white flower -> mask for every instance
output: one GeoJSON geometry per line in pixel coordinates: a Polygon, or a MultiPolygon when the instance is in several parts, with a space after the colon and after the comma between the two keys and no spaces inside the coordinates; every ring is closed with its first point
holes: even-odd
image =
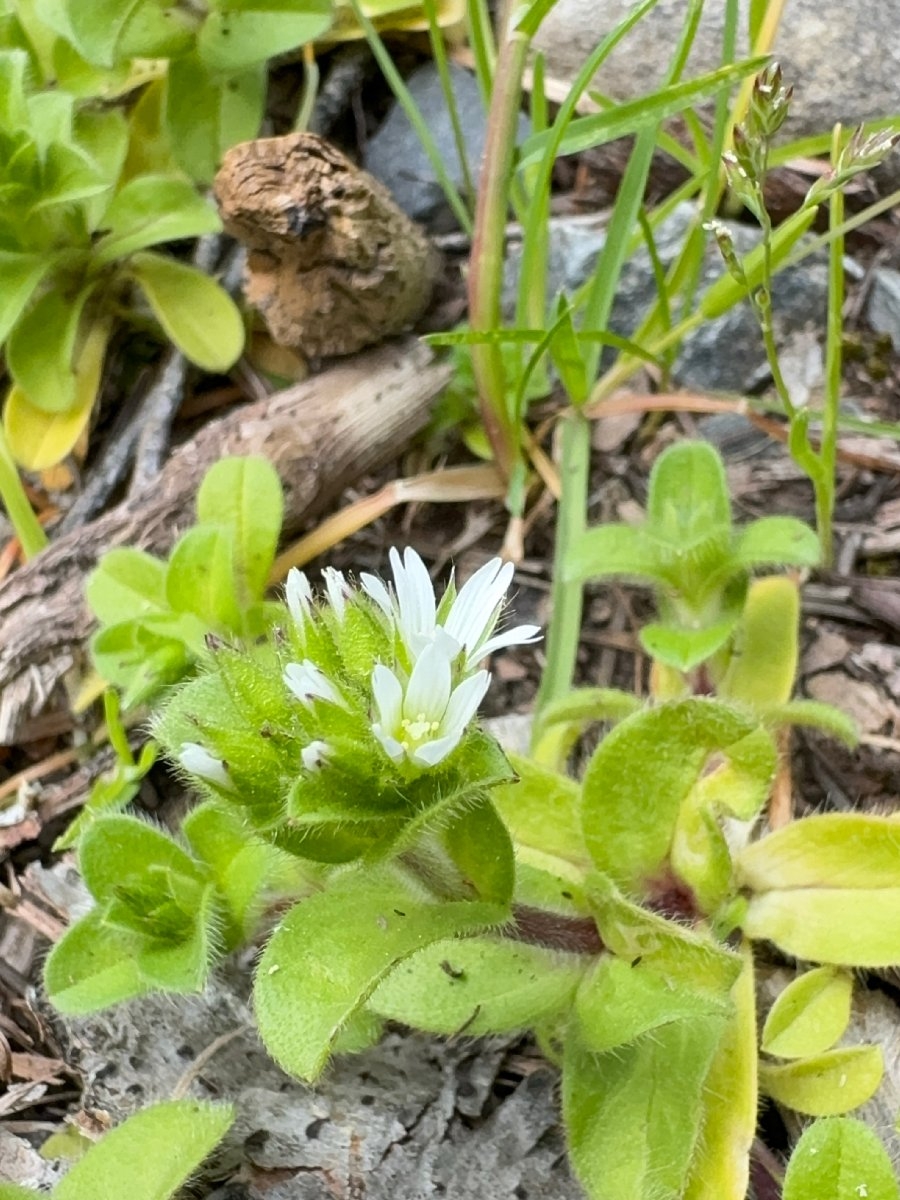
{"type": "Polygon", "coordinates": [[[288,664],[284,671],[283,678],[285,683],[294,696],[309,708],[312,700],[323,700],[346,708],[343,698],[322,670],[308,658],[299,663],[288,664]]]}
{"type": "Polygon", "coordinates": [[[346,598],[349,592],[349,588],[342,572],[334,568],[326,567],[321,571],[324,581],[329,602],[339,622],[343,621],[346,605],[346,598]]]}
{"type": "Polygon", "coordinates": [[[493,636],[514,571],[513,565],[494,558],[477,571],[460,590],[440,624],[432,583],[424,563],[414,549],[406,548],[402,561],[396,549],[391,548],[390,558],[394,579],[394,596],[380,579],[369,574],[361,575],[362,588],[394,624],[414,663],[429,645],[438,645],[451,660],[465,651],[465,672],[473,670],[481,660],[500,648],[533,642],[541,636],[537,625],[520,625],[493,636]]]}
{"type": "Polygon", "coordinates": [[[288,574],[286,584],[286,601],[293,620],[297,628],[302,631],[306,623],[312,619],[312,591],[307,575],[296,568],[292,568],[288,574]]]}
{"type": "Polygon", "coordinates": [[[373,724],[373,733],[391,760],[399,764],[406,757],[416,766],[431,767],[441,762],[458,745],[467,725],[474,715],[488,687],[490,676],[486,670],[478,671],[453,688],[451,662],[443,648],[434,643],[424,648],[417,660],[405,687],[393,672],[383,664],[377,664],[372,673],[372,689],[379,720],[373,724]]]}
{"type": "Polygon", "coordinates": [[[193,742],[183,742],[177,756],[181,765],[186,771],[226,790],[233,790],[234,786],[224,761],[213,755],[200,744],[193,742]]]}
{"type": "Polygon", "coordinates": [[[301,750],[301,760],[304,767],[307,771],[312,772],[320,770],[327,761],[331,753],[331,747],[324,740],[314,740],[301,750]]]}

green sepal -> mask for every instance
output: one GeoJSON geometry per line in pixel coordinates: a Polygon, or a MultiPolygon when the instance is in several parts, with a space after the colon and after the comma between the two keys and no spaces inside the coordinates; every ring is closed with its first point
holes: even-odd
{"type": "Polygon", "coordinates": [[[450,1035],[462,1032],[471,1037],[526,1029],[567,1009],[588,961],[584,958],[498,937],[475,937],[442,940],[418,951],[396,966],[376,988],[367,1005],[385,1019],[400,1021],[415,1028],[450,1035]]]}
{"type": "Polygon", "coordinates": [[[766,1053],[784,1058],[800,1058],[820,1053],[833,1047],[844,1034],[850,1020],[853,984],[853,976],[830,965],[805,972],[787,986],[778,996],[768,1014],[762,1030],[761,1047],[766,1053]]]}
{"type": "Polygon", "coordinates": [[[834,1117],[816,1121],[805,1130],[793,1150],[783,1182],[782,1200],[859,1200],[900,1200],[900,1191],[891,1161],[880,1139],[867,1124],[854,1118],[834,1117]]]}
{"type": "Polygon", "coordinates": [[[433,902],[389,868],[372,868],[336,877],[325,890],[296,905],[280,923],[265,949],[256,974],[254,998],[258,1027],[268,1051],[286,1071],[311,1081],[320,1074],[344,1025],[358,1012],[388,973],[409,955],[431,943],[455,935],[479,933],[506,920],[507,907],[477,902],[433,902]]]}
{"type": "Polygon", "coordinates": [[[121,1200],[125,1195],[131,1200],[169,1200],[192,1175],[225,1135],[234,1120],[235,1110],[231,1105],[206,1103],[191,1098],[157,1104],[136,1113],[93,1145],[53,1189],[53,1200],[121,1200]]]}
{"type": "Polygon", "coordinates": [[[885,1071],[881,1046],[860,1045],[829,1050],[817,1056],[779,1065],[760,1063],[759,1075],[761,1090],[779,1103],[798,1112],[812,1116],[832,1116],[844,1114],[869,1100],[878,1089],[885,1071]]]}

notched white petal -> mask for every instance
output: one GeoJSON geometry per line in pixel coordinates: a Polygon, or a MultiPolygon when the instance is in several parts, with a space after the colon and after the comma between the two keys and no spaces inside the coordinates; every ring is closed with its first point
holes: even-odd
{"type": "Polygon", "coordinates": [[[284,670],[283,678],[286,685],[295,697],[307,706],[314,700],[322,700],[346,707],[343,698],[322,670],[307,658],[300,663],[290,663],[284,670]]]}
{"type": "Polygon", "coordinates": [[[301,750],[301,760],[304,767],[307,771],[314,772],[322,769],[331,755],[331,748],[326,741],[319,739],[310,743],[301,750]]]}
{"type": "Polygon", "coordinates": [[[312,614],[312,590],[307,575],[296,568],[292,568],[288,574],[286,582],[286,600],[288,608],[294,622],[298,629],[302,629],[307,621],[311,620],[312,614]]]}

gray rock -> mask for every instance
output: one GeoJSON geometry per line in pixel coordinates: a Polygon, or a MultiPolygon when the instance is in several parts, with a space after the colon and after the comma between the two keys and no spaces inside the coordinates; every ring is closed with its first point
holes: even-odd
{"type": "MultiPolygon", "coordinates": [[[[678,385],[699,390],[748,392],[767,377],[767,362],[759,327],[749,304],[745,302],[693,332],[686,340],[674,366],[673,378],[678,385]]],[[[821,252],[778,274],[772,287],[777,340],[783,345],[792,334],[809,326],[824,330],[827,296],[827,262],[821,252]]],[[[551,221],[551,245],[548,270],[548,296],[563,290],[570,296],[589,276],[606,239],[602,221],[596,217],[562,218],[551,221]]],[[[656,295],[650,257],[641,249],[624,266],[611,317],[611,330],[623,336],[632,336],[656,295]]],[[[677,255],[695,211],[689,203],[679,206],[656,232],[656,251],[664,266],[668,266],[677,255]]],[[[513,320],[521,249],[513,247],[507,258],[503,301],[505,318],[513,320]]],[[[721,257],[711,238],[703,268],[700,291],[725,272],[721,257]]],[[[735,223],[731,229],[739,256],[747,253],[760,239],[756,229],[735,223]]]]}
{"type": "Polygon", "coordinates": [[[867,308],[867,317],[870,325],[876,332],[889,334],[895,351],[900,352],[900,272],[886,268],[875,268],[867,308]]]}
{"type": "MultiPolygon", "coordinates": [[[[775,57],[783,64],[786,81],[794,85],[794,98],[783,136],[792,139],[829,130],[837,121],[847,126],[900,112],[900,0],[883,0],[876,4],[850,4],[837,0],[788,0],[774,46],[775,57]]],[[[663,0],[629,33],[604,64],[595,81],[596,88],[620,100],[652,91],[664,77],[683,24],[686,8],[685,0],[663,0]]],[[[598,43],[633,7],[633,0],[559,0],[539,30],[535,46],[545,53],[547,75],[565,81],[573,79],[586,57],[598,43]]],[[[724,3],[706,4],[685,77],[713,69],[720,62],[724,3]]],[[[900,185],[900,153],[896,149],[878,175],[885,192],[900,185]]],[[[740,0],[738,56],[746,55],[749,0],[740,0]]]]}
{"type": "MultiPolygon", "coordinates": [[[[426,152],[402,108],[395,102],[384,122],[367,144],[364,167],[389,188],[398,204],[408,215],[436,232],[452,231],[457,224],[426,152]]],[[[427,63],[416,70],[407,80],[407,85],[434,139],[447,172],[458,188],[464,189],[464,178],[450,116],[437,70],[433,63],[427,63]]],[[[470,72],[451,64],[450,75],[464,137],[471,178],[476,187],[486,136],[486,116],[477,82],[470,72]]],[[[529,123],[523,116],[520,123],[520,138],[526,135],[529,123]]]]}

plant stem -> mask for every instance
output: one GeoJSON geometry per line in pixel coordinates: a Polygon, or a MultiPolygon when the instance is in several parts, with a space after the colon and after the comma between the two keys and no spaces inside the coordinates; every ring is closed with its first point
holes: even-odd
{"type": "MultiPolygon", "coordinates": [[[[501,304],[508,196],[514,167],[515,143],[521,97],[521,88],[530,38],[514,28],[503,42],[497,62],[489,121],[478,193],[469,282],[469,315],[472,329],[478,332],[496,330],[502,321],[501,304]]],[[[519,430],[507,406],[507,385],[500,347],[496,343],[471,346],[471,352],[483,423],[502,475],[508,480],[519,457],[519,430]]]]}
{"type": "Polygon", "coordinates": [[[0,495],[26,558],[31,559],[47,546],[48,539],[33,510],[25,492],[18,470],[10,452],[3,427],[0,425],[0,495]]]}
{"type": "MultiPolygon", "coordinates": [[[[829,227],[832,237],[829,247],[829,280],[826,345],[826,378],[823,405],[821,443],[819,455],[821,469],[816,485],[817,527],[825,566],[831,565],[833,556],[833,515],[842,369],[844,276],[844,238],[840,230],[844,217],[844,196],[842,188],[836,188],[829,199],[829,227]]],[[[832,162],[837,162],[841,147],[841,130],[839,124],[834,130],[832,149],[832,162]]]]}
{"type": "Polygon", "coordinates": [[[583,599],[581,584],[566,581],[564,572],[577,540],[585,530],[590,467],[590,423],[579,409],[571,408],[560,420],[560,464],[561,492],[558,509],[551,593],[552,615],[548,629],[547,658],[536,700],[534,730],[538,731],[543,708],[569,691],[574,673],[581,630],[583,599]]]}

